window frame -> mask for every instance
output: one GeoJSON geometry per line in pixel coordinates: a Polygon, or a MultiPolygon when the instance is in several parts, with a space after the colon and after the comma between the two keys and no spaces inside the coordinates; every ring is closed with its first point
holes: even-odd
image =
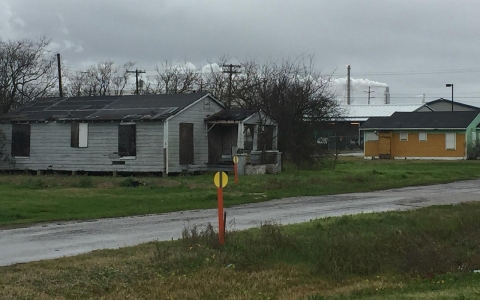
{"type": "Polygon", "coordinates": [[[87,148],[88,146],[88,138],[89,128],[88,123],[71,123],[71,139],[70,146],[74,148],[87,148]]]}
{"type": "Polygon", "coordinates": [[[136,159],[137,154],[136,139],[137,141],[136,132],[136,124],[134,123],[122,123],[118,125],[118,155],[119,155],[121,159],[136,159]],[[131,142],[126,143],[121,140],[127,134],[131,135],[133,132],[133,142],[129,141],[131,142]],[[130,127],[129,131],[125,132],[124,130],[128,130],[127,127],[130,127]],[[130,148],[125,151],[124,152],[125,147],[130,148]],[[129,144],[126,147],[125,144],[129,144]],[[121,143],[123,142],[123,146],[121,143]]]}
{"type": "Polygon", "coordinates": [[[373,131],[366,131],[365,134],[365,141],[379,141],[379,137],[378,134],[377,134],[373,131]]]}
{"type": "Polygon", "coordinates": [[[428,141],[427,140],[427,132],[419,132],[419,136],[418,137],[419,141],[424,142],[428,141]],[[423,134],[424,135],[424,139],[421,139],[421,135],[423,134]]]}
{"type": "Polygon", "coordinates": [[[445,150],[456,150],[456,133],[447,133],[449,132],[445,133],[445,150]],[[448,140],[447,136],[449,135],[453,136],[453,148],[449,148],[448,145],[448,140]]]}
{"type": "Polygon", "coordinates": [[[399,135],[399,140],[403,142],[404,141],[408,141],[408,132],[402,131],[404,132],[400,132],[399,135]],[[402,135],[404,135],[404,138],[402,138],[402,135]]]}
{"type": "Polygon", "coordinates": [[[11,150],[10,155],[15,158],[29,158],[31,154],[31,125],[27,123],[21,124],[12,124],[12,129],[11,150]],[[28,143],[25,145],[17,145],[21,138],[17,134],[21,133],[20,127],[24,127],[25,138],[28,137],[28,142],[26,138],[23,142],[28,143]],[[15,152],[20,151],[19,154],[15,152]],[[25,129],[28,128],[28,130],[25,129]],[[21,151],[24,150],[24,152],[21,151]]]}

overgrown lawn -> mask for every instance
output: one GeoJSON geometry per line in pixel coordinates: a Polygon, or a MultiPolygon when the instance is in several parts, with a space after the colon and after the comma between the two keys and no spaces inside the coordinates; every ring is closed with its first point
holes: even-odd
{"type": "Polygon", "coordinates": [[[103,250],[79,256],[22,264],[0,268],[0,284],[3,299],[273,299],[317,300],[322,299],[478,299],[480,291],[480,250],[480,202],[430,207],[413,211],[376,213],[320,219],[297,225],[281,226],[274,224],[263,224],[260,228],[237,232],[227,232],[225,246],[219,246],[215,232],[211,226],[184,229],[182,240],[171,242],[157,242],[115,250],[103,250]]]}

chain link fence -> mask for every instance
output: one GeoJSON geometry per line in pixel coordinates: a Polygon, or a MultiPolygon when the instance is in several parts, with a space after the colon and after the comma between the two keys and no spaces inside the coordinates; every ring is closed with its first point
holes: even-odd
{"type": "Polygon", "coordinates": [[[363,150],[364,144],[363,139],[360,139],[358,135],[354,136],[332,136],[318,137],[316,140],[317,144],[321,146],[322,148],[327,149],[331,151],[356,151],[363,150]]]}

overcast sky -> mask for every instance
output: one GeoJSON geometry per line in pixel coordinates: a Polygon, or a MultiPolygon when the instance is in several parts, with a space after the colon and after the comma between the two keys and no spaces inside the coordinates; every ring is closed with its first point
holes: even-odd
{"type": "MultiPolygon", "coordinates": [[[[187,60],[199,68],[224,56],[230,57],[232,63],[242,60],[273,61],[311,55],[315,56],[316,68],[324,74],[333,74],[337,78],[345,77],[347,64],[351,65],[351,76],[359,80],[353,95],[355,104],[366,103],[369,81],[377,81],[373,101],[381,102],[386,84],[390,87],[392,103],[420,103],[425,92],[427,101],[451,97],[451,90],[444,85],[453,82],[455,100],[480,106],[479,58],[480,48],[480,1],[414,0],[364,0],[360,1],[348,0],[161,0],[0,0],[0,38],[4,40],[45,36],[51,39],[53,50],[60,53],[66,67],[75,70],[109,59],[119,64],[129,61],[135,61],[139,69],[152,70],[164,60],[187,60]]],[[[343,93],[341,85],[337,85],[338,93],[343,93]]]]}

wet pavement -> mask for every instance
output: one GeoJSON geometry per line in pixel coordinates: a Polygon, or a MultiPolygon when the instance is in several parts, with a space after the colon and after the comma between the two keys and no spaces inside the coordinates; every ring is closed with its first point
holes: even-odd
{"type": "MultiPolygon", "coordinates": [[[[134,245],[155,240],[169,240],[181,237],[181,231],[185,226],[217,224],[217,209],[196,210],[145,216],[106,219],[78,222],[65,222],[39,225],[23,228],[0,230],[0,266],[72,255],[108,248],[116,248],[134,245]]],[[[227,208],[227,230],[239,230],[259,226],[262,222],[273,221],[282,224],[298,223],[317,218],[350,214],[414,209],[432,205],[456,204],[462,202],[480,200],[480,180],[471,180],[438,185],[401,188],[375,192],[346,194],[327,196],[295,197],[227,208]]]]}

